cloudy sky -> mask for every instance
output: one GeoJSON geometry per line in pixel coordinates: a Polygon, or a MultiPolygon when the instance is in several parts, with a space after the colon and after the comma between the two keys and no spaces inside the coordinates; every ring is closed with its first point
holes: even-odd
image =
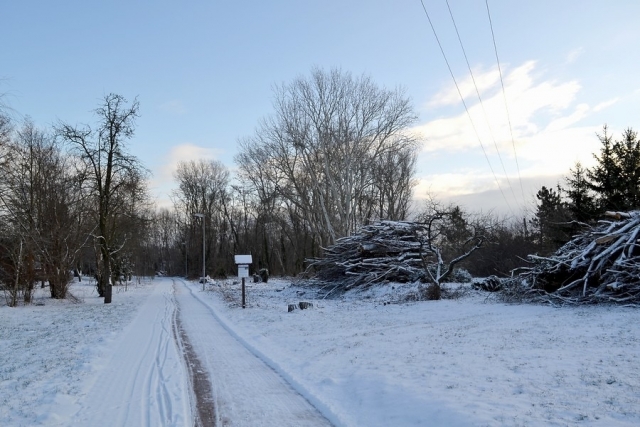
{"type": "Polygon", "coordinates": [[[309,74],[312,67],[339,67],[354,74],[367,74],[382,87],[404,87],[420,117],[413,130],[422,138],[415,198],[433,197],[475,209],[517,216],[534,205],[534,195],[541,185],[555,185],[578,160],[589,166],[599,146],[596,134],[606,122],[616,137],[626,127],[640,128],[640,24],[640,3],[636,0],[488,0],[500,64],[498,68],[485,0],[441,0],[423,0],[468,110],[464,107],[420,0],[284,0],[235,2],[218,0],[165,1],[83,0],[28,0],[3,3],[0,30],[0,91],[16,119],[27,115],[44,128],[61,120],[74,123],[92,123],[91,112],[103,96],[111,92],[140,100],[141,116],[130,148],[153,172],[152,189],[159,203],[168,203],[176,161],[214,157],[233,169],[238,138],[252,134],[259,120],[272,112],[273,86],[309,74]],[[456,26],[474,76],[470,73],[456,33],[456,26]]]}

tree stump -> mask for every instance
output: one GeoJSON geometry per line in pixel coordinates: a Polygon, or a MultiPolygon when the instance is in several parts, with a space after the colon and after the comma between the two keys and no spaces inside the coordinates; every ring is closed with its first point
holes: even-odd
{"type": "Polygon", "coordinates": [[[309,302],[299,302],[298,307],[302,310],[309,308],[313,308],[313,304],[309,302]]]}

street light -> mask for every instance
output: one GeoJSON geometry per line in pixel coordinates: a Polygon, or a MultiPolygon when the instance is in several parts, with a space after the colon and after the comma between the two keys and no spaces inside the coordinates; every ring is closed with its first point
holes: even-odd
{"type": "Polygon", "coordinates": [[[205,275],[206,277],[205,270],[205,219],[205,215],[201,213],[196,213],[195,212],[194,217],[201,218],[202,222],[202,236],[203,234],[202,247],[203,256],[202,265],[202,274],[203,292],[205,289],[205,275]]]}
{"type": "Polygon", "coordinates": [[[182,244],[184,248],[185,256],[185,279],[188,279],[188,265],[187,260],[188,262],[187,253],[187,245],[186,241],[183,241],[182,244]]]}

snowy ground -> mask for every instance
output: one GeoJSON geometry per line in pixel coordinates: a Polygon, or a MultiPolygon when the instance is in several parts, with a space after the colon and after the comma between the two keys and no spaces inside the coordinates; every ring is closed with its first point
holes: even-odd
{"type": "Polygon", "coordinates": [[[143,295],[133,288],[124,298],[117,292],[117,302],[109,311],[102,305],[90,303],[99,302],[97,298],[85,298],[85,293],[78,295],[84,302],[80,304],[71,304],[66,301],[43,300],[45,306],[34,305],[12,309],[5,306],[0,307],[0,425],[24,425],[46,423],[55,424],[55,417],[50,409],[66,396],[77,396],[80,392],[82,378],[90,369],[89,364],[100,356],[119,331],[130,321],[143,295]]]}
{"type": "Polygon", "coordinates": [[[312,293],[279,281],[248,286],[248,309],[238,308],[240,295],[239,285],[220,285],[203,295],[234,330],[325,405],[344,425],[355,426],[425,425],[444,426],[562,426],[567,425],[640,426],[640,311],[632,308],[612,307],[554,308],[542,306],[507,305],[487,300],[486,294],[472,293],[460,299],[396,304],[407,292],[401,289],[350,295],[340,300],[314,301],[312,293]],[[287,313],[287,303],[312,301],[314,309],[287,313]]]}
{"type": "Polygon", "coordinates": [[[0,307],[0,426],[62,425],[193,425],[193,411],[185,365],[180,359],[181,346],[170,331],[178,311],[206,368],[212,375],[220,409],[229,408],[232,415],[225,425],[279,425],[268,416],[257,422],[251,406],[242,407],[247,397],[267,406],[281,399],[286,406],[295,407],[288,398],[261,391],[251,395],[259,380],[281,382],[301,395],[335,425],[354,426],[426,425],[441,426],[640,426],[640,310],[617,307],[554,308],[539,306],[506,305],[485,299],[485,294],[471,293],[457,300],[398,303],[408,292],[400,287],[346,297],[338,300],[317,300],[311,291],[298,288],[283,280],[273,280],[266,284],[247,284],[247,309],[239,308],[240,284],[228,282],[209,285],[204,293],[200,285],[166,278],[141,283],[113,296],[113,304],[105,306],[88,284],[74,284],[73,292],[83,301],[79,304],[43,299],[45,306],[0,307]],[[231,356],[222,364],[211,339],[230,331],[232,339],[222,346],[231,356]],[[287,313],[287,303],[313,301],[313,309],[287,313]],[[248,360],[243,351],[260,362],[256,367],[236,366],[228,360],[248,360]],[[267,380],[262,361],[278,376],[267,380]],[[239,372],[257,372],[257,377],[241,378],[239,372]]]}

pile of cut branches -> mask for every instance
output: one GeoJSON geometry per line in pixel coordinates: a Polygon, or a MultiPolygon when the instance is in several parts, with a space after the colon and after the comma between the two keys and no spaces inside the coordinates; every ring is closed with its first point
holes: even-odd
{"type": "Polygon", "coordinates": [[[632,212],[608,212],[604,215],[610,219],[600,221],[597,225],[575,237],[549,257],[528,256],[533,265],[514,277],[505,281],[503,290],[508,298],[520,298],[562,304],[588,304],[608,302],[636,305],[640,303],[640,211],[632,212]]]}
{"type": "Polygon", "coordinates": [[[418,281],[432,283],[438,285],[451,274],[456,263],[462,260],[481,245],[483,238],[477,236],[470,240],[473,246],[462,255],[446,263],[443,261],[441,251],[434,242],[434,222],[439,217],[435,217],[424,223],[393,221],[380,221],[361,227],[356,234],[338,239],[334,245],[324,249],[324,257],[307,260],[309,266],[306,272],[315,272],[315,281],[323,284],[328,283],[335,285],[331,291],[345,291],[356,287],[365,288],[374,284],[393,282],[405,283],[418,281]]]}

